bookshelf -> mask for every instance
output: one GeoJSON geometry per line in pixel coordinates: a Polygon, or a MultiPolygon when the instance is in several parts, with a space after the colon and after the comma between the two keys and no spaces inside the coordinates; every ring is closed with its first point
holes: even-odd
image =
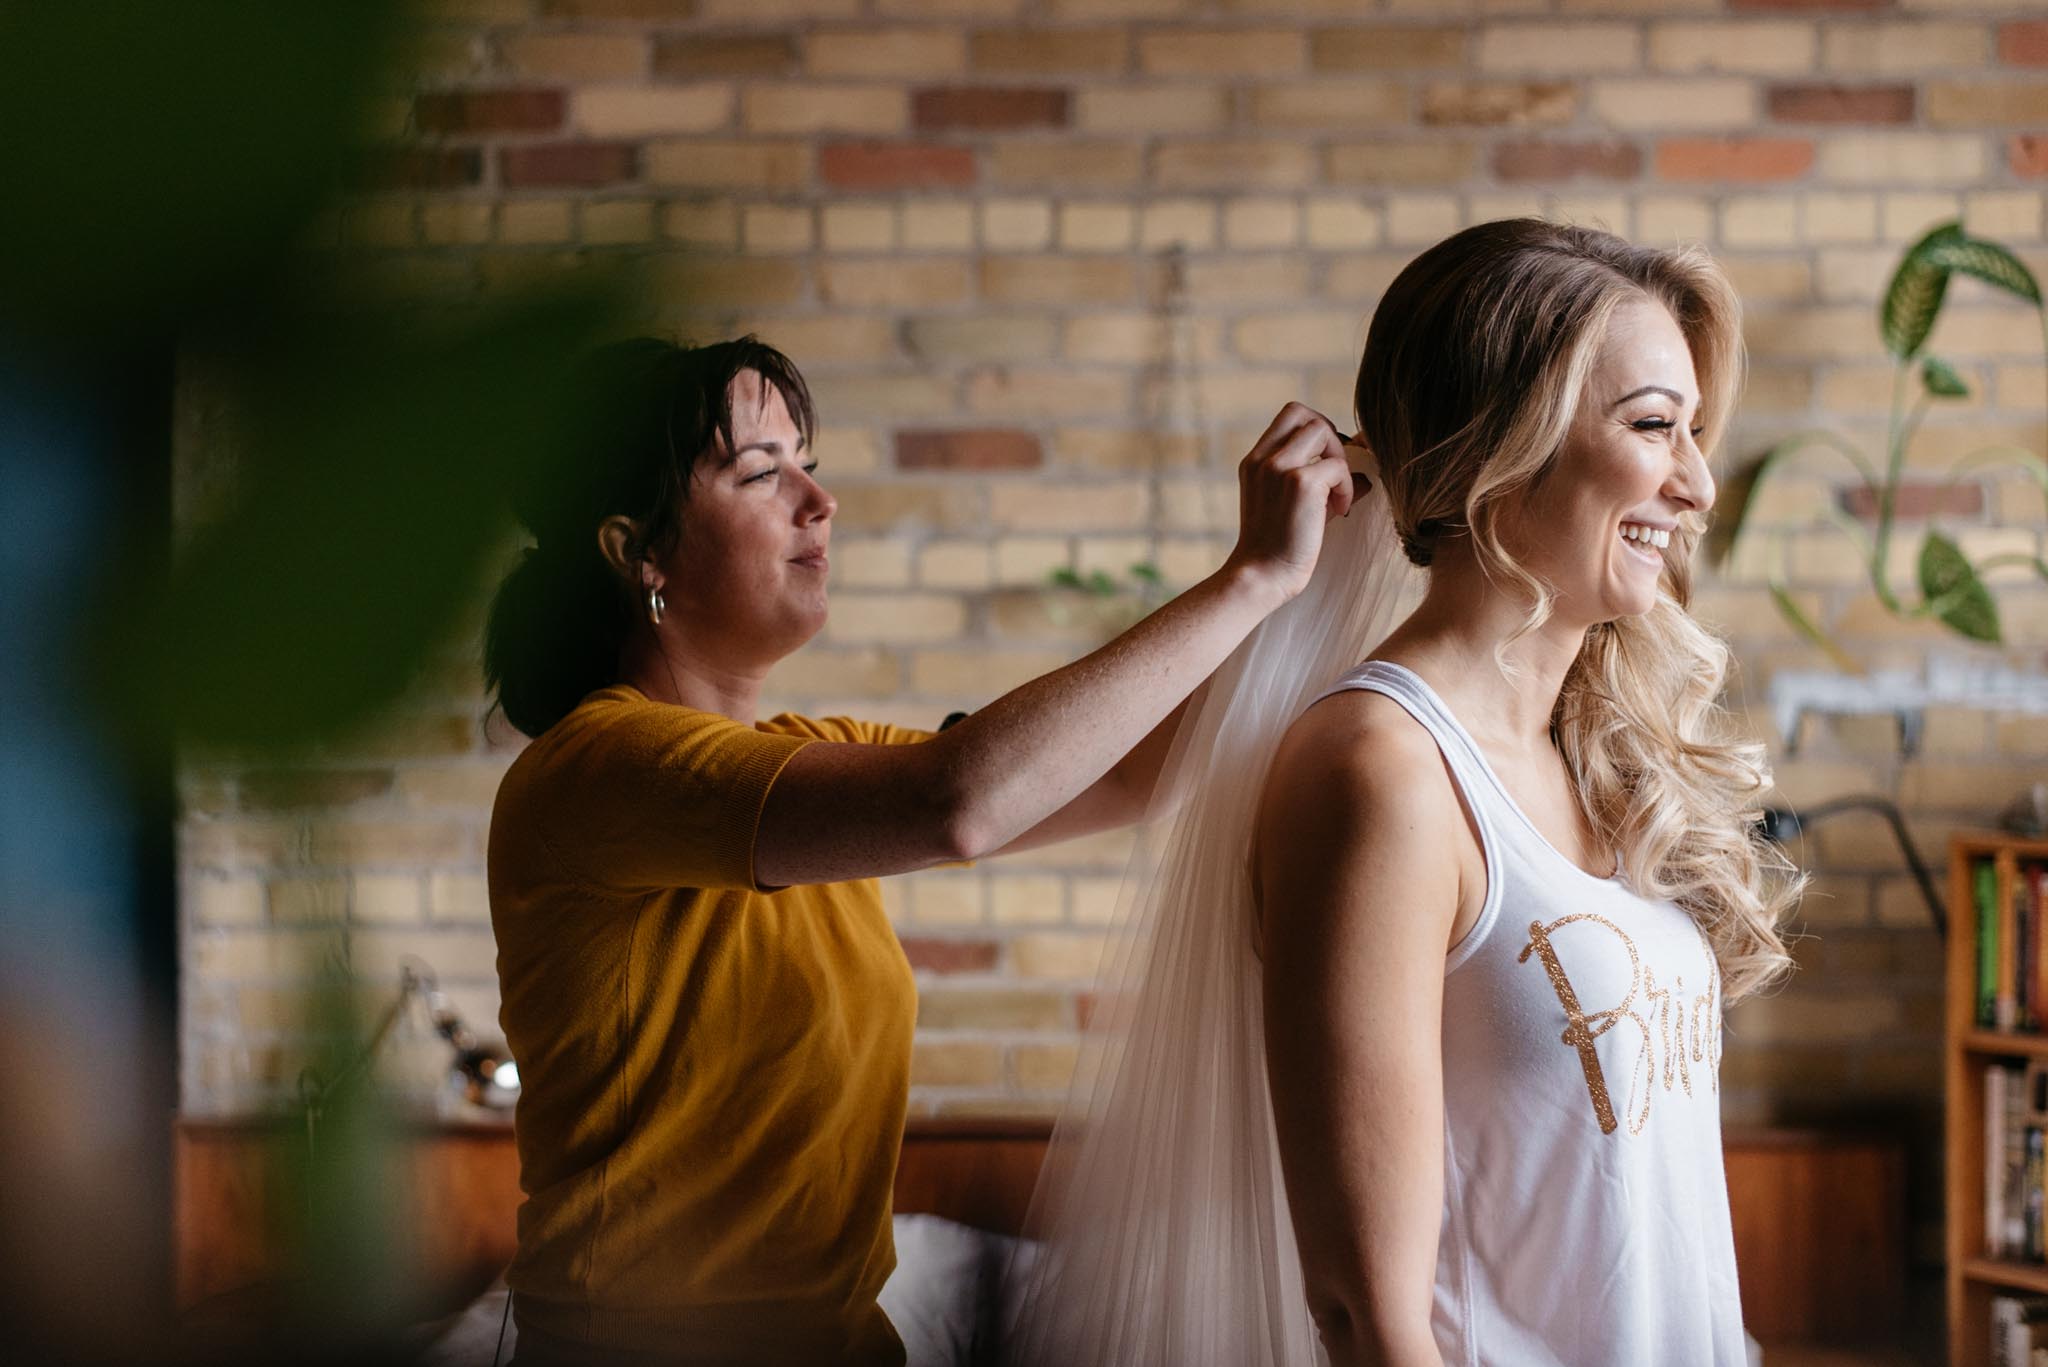
{"type": "Polygon", "coordinates": [[[1951,840],[1946,902],[1949,924],[1946,971],[1945,1150],[1946,1308],[1950,1367],[1990,1367],[1990,1301],[1995,1294],[2014,1292],[2048,1295],[2048,1265],[1987,1257],[1985,1233],[1985,1073],[1991,1065],[2048,1058],[2048,1033],[2023,1033],[1983,1028],[1978,1019],[1978,919],[1972,881],[1975,862],[1989,857],[1995,870],[1999,906],[2011,906],[2021,861],[2048,861],[2048,839],[2023,839],[2002,834],[1965,832],[1951,840]]]}

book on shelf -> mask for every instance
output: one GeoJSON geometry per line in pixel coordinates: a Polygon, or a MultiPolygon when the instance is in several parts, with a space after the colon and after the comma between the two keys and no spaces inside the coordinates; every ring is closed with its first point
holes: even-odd
{"type": "Polygon", "coordinates": [[[2003,897],[1996,863],[1988,857],[1972,861],[1970,887],[1978,937],[1976,962],[1975,1019],[1980,1027],[2004,1031],[2048,1031],[2048,866],[2034,860],[2020,864],[2003,897]]]}
{"type": "Polygon", "coordinates": [[[2048,1263],[2048,1059],[2025,1063],[1999,1062],[1988,1065],[1984,1074],[1984,1241],[1988,1257],[2048,1263]]]}
{"type": "Polygon", "coordinates": [[[2038,1355],[2048,1355],[2048,1296],[2002,1294],[1993,1297],[1991,1303],[1991,1322],[1990,1362],[1993,1367],[2034,1367],[2038,1355]]]}

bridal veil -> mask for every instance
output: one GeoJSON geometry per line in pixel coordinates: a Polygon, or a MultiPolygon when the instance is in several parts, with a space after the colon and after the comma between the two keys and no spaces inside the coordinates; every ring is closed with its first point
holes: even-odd
{"type": "Polygon", "coordinates": [[[1263,1048],[1262,997],[1248,861],[1253,815],[1280,739],[1303,708],[1387,635],[1418,577],[1403,555],[1384,491],[1376,484],[1332,524],[1308,587],[1255,630],[1198,694],[1180,726],[1125,877],[1073,1092],[1059,1122],[1031,1210],[1029,1231],[1044,1243],[1022,1278],[1021,1308],[1005,1336],[1020,1367],[1302,1367],[1322,1359],[1307,1304],[1279,1166],[1263,1048]]]}

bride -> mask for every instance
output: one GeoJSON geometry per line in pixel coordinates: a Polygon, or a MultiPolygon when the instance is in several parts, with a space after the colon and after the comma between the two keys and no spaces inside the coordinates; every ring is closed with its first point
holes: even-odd
{"type": "Polygon", "coordinates": [[[1715,494],[1705,455],[1726,429],[1741,376],[1739,301],[1704,252],[1649,250],[1592,230],[1525,219],[1479,224],[1410,263],[1379,303],[1358,375],[1359,454],[1375,489],[1336,525],[1309,590],[1262,626],[1217,675],[1177,736],[1155,819],[1134,861],[1083,1070],[1033,1206],[1042,1239],[1012,1338],[1024,1363],[1269,1367],[1297,1364],[1739,1364],[1747,1360],[1717,1122],[1721,1008],[1789,966],[1776,926],[1799,883],[1750,826],[1768,783],[1760,746],[1739,742],[1717,705],[1728,653],[1688,612],[1690,558],[1715,494]]]}

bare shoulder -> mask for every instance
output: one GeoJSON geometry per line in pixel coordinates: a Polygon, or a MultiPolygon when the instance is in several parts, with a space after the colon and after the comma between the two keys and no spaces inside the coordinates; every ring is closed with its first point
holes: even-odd
{"type": "Polygon", "coordinates": [[[1322,699],[1303,713],[1283,737],[1267,787],[1267,804],[1291,798],[1373,809],[1389,804],[1414,805],[1425,813],[1455,820],[1459,815],[1458,800],[1433,735],[1393,698],[1370,690],[1352,689],[1322,699]]]}

